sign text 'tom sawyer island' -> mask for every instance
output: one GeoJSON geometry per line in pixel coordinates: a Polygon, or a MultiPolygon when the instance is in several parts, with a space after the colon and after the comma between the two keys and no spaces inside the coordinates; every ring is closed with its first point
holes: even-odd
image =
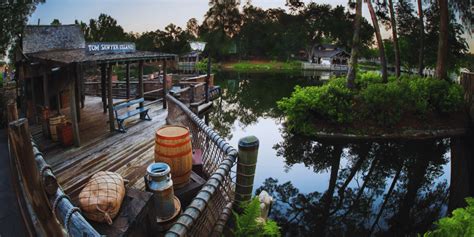
{"type": "Polygon", "coordinates": [[[107,54],[128,53],[135,52],[136,50],[135,43],[127,42],[107,42],[101,43],[103,42],[99,42],[95,43],[88,43],[86,46],[86,52],[89,54],[100,54],[104,53],[107,54]]]}

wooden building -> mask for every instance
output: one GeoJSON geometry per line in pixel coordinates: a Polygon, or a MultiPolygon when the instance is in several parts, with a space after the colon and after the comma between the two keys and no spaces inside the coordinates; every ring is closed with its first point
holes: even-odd
{"type": "MultiPolygon", "coordinates": [[[[101,79],[101,93],[103,112],[108,114],[110,131],[116,131],[113,108],[112,79],[113,66],[124,64],[127,69],[126,77],[127,91],[130,92],[130,64],[138,64],[138,85],[139,97],[143,98],[143,64],[150,62],[161,62],[166,68],[166,62],[175,60],[176,55],[135,50],[133,44],[133,49],[125,50],[111,50],[106,52],[92,53],[88,49],[82,31],[78,25],[62,25],[60,26],[29,26],[25,28],[20,52],[18,52],[20,60],[16,62],[19,76],[18,85],[20,89],[19,101],[22,113],[32,121],[37,123],[41,121],[46,122],[48,116],[65,108],[69,108],[68,118],[72,123],[74,142],[75,146],[80,146],[79,125],[81,118],[81,109],[85,107],[84,80],[84,68],[100,67],[101,79]]],[[[163,89],[163,98],[167,89],[163,89]]]]}
{"type": "Polygon", "coordinates": [[[350,58],[350,54],[344,50],[336,46],[327,44],[315,44],[307,54],[307,62],[303,62],[303,69],[314,70],[331,70],[329,71],[347,70],[347,66],[350,58]]]}

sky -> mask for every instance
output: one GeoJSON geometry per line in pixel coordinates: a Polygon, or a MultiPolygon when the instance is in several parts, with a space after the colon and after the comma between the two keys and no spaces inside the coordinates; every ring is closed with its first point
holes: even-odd
{"type": "MultiPolygon", "coordinates": [[[[208,0],[46,0],[46,3],[39,5],[36,10],[29,19],[29,24],[37,24],[39,19],[41,24],[50,24],[53,19],[59,19],[62,24],[73,24],[75,19],[88,23],[90,18],[97,18],[102,12],[112,16],[127,32],[134,32],[139,33],[147,31],[154,31],[157,29],[163,29],[169,22],[184,28],[187,21],[191,18],[195,18],[201,23],[205,14],[208,9],[208,0]]],[[[284,8],[285,0],[252,0],[252,4],[264,8],[284,8]]],[[[314,2],[335,5],[347,5],[348,0],[314,0],[314,2]]],[[[469,44],[471,53],[474,53],[474,39],[470,36],[466,34],[465,36],[469,44]]],[[[368,10],[364,3],[363,15],[370,21],[368,10]]],[[[383,32],[384,38],[390,37],[388,32],[383,32]]],[[[310,0],[304,1],[309,2],[310,0]]],[[[245,0],[240,1],[245,2],[245,0]]]]}

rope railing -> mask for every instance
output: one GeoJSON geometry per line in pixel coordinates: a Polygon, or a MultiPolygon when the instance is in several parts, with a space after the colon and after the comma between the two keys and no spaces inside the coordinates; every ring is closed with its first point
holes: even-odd
{"type": "Polygon", "coordinates": [[[167,233],[166,236],[220,236],[228,219],[231,215],[231,211],[234,198],[234,187],[230,174],[232,168],[237,160],[238,152],[213,130],[209,127],[195,114],[182,103],[171,95],[167,95],[166,98],[168,102],[168,115],[167,122],[170,124],[177,124],[185,126],[189,128],[192,135],[193,150],[201,150],[203,163],[203,171],[205,175],[209,177],[207,181],[188,207],[184,211],[176,222],[167,233]]]}

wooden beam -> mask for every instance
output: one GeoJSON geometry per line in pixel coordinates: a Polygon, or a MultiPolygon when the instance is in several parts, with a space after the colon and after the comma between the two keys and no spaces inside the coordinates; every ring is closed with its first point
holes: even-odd
{"type": "Polygon", "coordinates": [[[49,79],[48,74],[48,70],[44,69],[46,70],[43,70],[43,74],[42,78],[43,82],[43,92],[44,102],[44,106],[49,108],[50,107],[49,92],[49,87],[48,82],[49,79]]]}
{"type": "Polygon", "coordinates": [[[167,93],[167,62],[165,59],[163,62],[163,108],[166,109],[167,107],[166,95],[167,93]]]}
{"type": "MultiPolygon", "coordinates": [[[[138,75],[138,79],[139,85],[138,83],[139,96],[140,98],[144,98],[144,93],[143,76],[143,61],[139,61],[138,75]]],[[[140,114],[140,118],[143,119],[144,119],[144,115],[140,114]]],[[[139,103],[140,107],[143,107],[144,103],[139,103]]]]}
{"type": "Polygon", "coordinates": [[[68,76],[70,100],[70,115],[72,124],[73,134],[74,145],[77,147],[81,146],[80,145],[80,139],[78,121],[76,97],[76,84],[74,79],[73,78],[73,70],[72,66],[67,67],[68,72],[68,76]]]}
{"type": "Polygon", "coordinates": [[[46,195],[45,188],[43,182],[41,181],[36,162],[28,126],[28,119],[19,119],[9,124],[9,135],[10,151],[12,160],[18,171],[22,191],[27,202],[31,205],[32,209],[29,210],[31,217],[36,219],[35,228],[39,236],[60,236],[64,234],[54,217],[48,204],[49,201],[46,195]]]}
{"type": "Polygon", "coordinates": [[[128,61],[126,64],[126,93],[127,99],[130,99],[130,64],[128,61]]]}
{"type": "Polygon", "coordinates": [[[49,87],[49,77],[50,69],[48,68],[43,68],[42,72],[43,76],[42,75],[43,89],[43,98],[44,102],[43,105],[44,107],[41,114],[42,128],[43,134],[45,137],[49,137],[50,133],[49,129],[48,128],[48,119],[46,115],[45,117],[44,111],[48,111],[47,114],[49,113],[50,106],[49,87]]]}
{"type": "Polygon", "coordinates": [[[109,120],[110,132],[114,132],[115,130],[115,125],[113,109],[113,104],[112,85],[112,73],[113,65],[109,63],[107,71],[108,83],[108,104],[109,120]]]}
{"type": "Polygon", "coordinates": [[[103,107],[103,112],[105,113],[107,112],[107,108],[106,91],[106,79],[107,75],[106,70],[106,66],[107,65],[103,64],[101,66],[101,95],[103,107]]]}
{"type": "Polygon", "coordinates": [[[81,108],[80,104],[81,98],[81,91],[80,72],[79,63],[74,63],[73,66],[74,76],[74,80],[76,85],[75,89],[76,101],[76,111],[78,123],[80,123],[81,119],[81,108]]]}
{"type": "Polygon", "coordinates": [[[32,100],[33,108],[33,119],[34,123],[38,124],[37,114],[37,110],[36,108],[37,104],[36,97],[36,93],[35,88],[36,88],[35,84],[35,80],[34,78],[30,78],[30,84],[32,100]]]}

